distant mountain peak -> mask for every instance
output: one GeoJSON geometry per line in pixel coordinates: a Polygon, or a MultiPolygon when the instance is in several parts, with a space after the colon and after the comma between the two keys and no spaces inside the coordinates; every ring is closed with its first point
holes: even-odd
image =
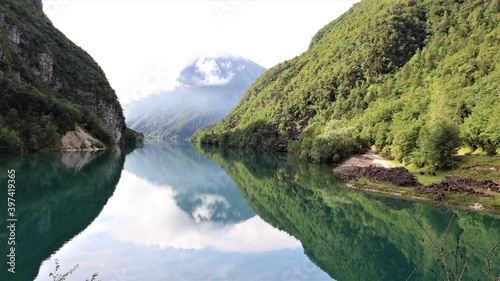
{"type": "Polygon", "coordinates": [[[183,141],[189,138],[194,132],[211,125],[225,117],[238,102],[244,93],[266,69],[246,58],[227,56],[220,57],[200,57],[184,68],[177,80],[181,86],[170,92],[150,97],[126,105],[127,121],[131,127],[145,134],[147,139],[153,139],[173,141],[183,141]]]}
{"type": "Polygon", "coordinates": [[[178,81],[185,86],[222,86],[231,82],[238,74],[244,70],[249,62],[249,60],[243,58],[230,56],[218,57],[208,57],[202,56],[182,70],[178,81]]]}

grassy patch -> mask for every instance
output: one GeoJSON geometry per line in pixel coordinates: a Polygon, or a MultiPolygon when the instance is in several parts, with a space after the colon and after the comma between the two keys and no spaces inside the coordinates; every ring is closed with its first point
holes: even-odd
{"type": "Polygon", "coordinates": [[[481,204],[486,210],[493,211],[500,211],[500,194],[487,192],[490,194],[494,194],[495,198],[483,197],[479,197],[463,193],[444,192],[445,201],[441,201],[436,193],[423,193],[418,191],[414,188],[408,187],[403,187],[389,184],[382,182],[373,182],[366,178],[362,178],[351,182],[354,188],[355,188],[371,192],[378,192],[386,194],[389,196],[403,197],[412,199],[427,200],[444,204],[457,206],[470,207],[477,203],[481,204]]]}
{"type": "Polygon", "coordinates": [[[489,179],[497,181],[500,180],[500,157],[477,156],[469,155],[462,156],[455,156],[459,160],[455,169],[448,171],[448,174],[455,175],[472,178],[479,180],[484,180],[489,179]]]}
{"type": "Polygon", "coordinates": [[[432,167],[426,167],[418,168],[412,165],[404,166],[407,169],[415,175],[420,183],[426,185],[443,180],[446,175],[455,175],[468,178],[472,178],[478,180],[484,180],[489,179],[499,181],[500,179],[500,157],[492,157],[481,155],[482,156],[470,155],[458,155],[454,157],[455,164],[453,169],[449,170],[439,170],[435,171],[432,167]],[[420,172],[432,172],[436,175],[420,174],[420,172]]]}
{"type": "Polygon", "coordinates": [[[408,166],[404,166],[407,170],[414,174],[420,184],[427,185],[444,180],[445,176],[449,174],[449,172],[447,171],[436,171],[431,167],[423,167],[419,168],[414,166],[415,165],[406,165],[408,166]]]}
{"type": "Polygon", "coordinates": [[[427,185],[444,180],[447,173],[443,171],[439,171],[434,173],[436,174],[434,175],[422,175],[418,173],[414,173],[417,179],[421,184],[426,185],[427,185]]]}

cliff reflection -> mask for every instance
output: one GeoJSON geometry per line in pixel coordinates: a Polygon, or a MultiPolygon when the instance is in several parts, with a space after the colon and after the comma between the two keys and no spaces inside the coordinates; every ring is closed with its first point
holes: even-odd
{"type": "MultiPolygon", "coordinates": [[[[0,182],[6,183],[7,169],[16,169],[16,191],[15,195],[17,216],[16,231],[16,273],[12,274],[6,271],[6,255],[1,254],[0,263],[0,280],[32,280],[36,277],[41,263],[68,241],[86,228],[99,214],[114,191],[120,177],[124,162],[124,155],[118,150],[113,151],[90,153],[42,153],[23,155],[1,156],[0,161],[0,182]]],[[[7,246],[4,235],[0,244],[2,246],[1,253],[7,253],[7,246]]],[[[6,208],[0,208],[0,218],[7,218],[6,208]]],[[[6,228],[6,222],[2,219],[0,226],[2,234],[6,228]]],[[[6,192],[0,192],[2,202],[7,202],[6,192]]]]}

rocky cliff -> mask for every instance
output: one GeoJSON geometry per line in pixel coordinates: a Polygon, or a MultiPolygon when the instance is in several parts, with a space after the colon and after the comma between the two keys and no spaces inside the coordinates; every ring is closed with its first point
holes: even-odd
{"type": "Polygon", "coordinates": [[[103,71],[91,57],[57,30],[43,12],[41,0],[5,0],[0,3],[0,151],[33,150],[56,148],[61,146],[60,137],[80,126],[105,144],[120,143],[124,141],[125,123],[121,106],[114,91],[110,86],[103,71]]]}

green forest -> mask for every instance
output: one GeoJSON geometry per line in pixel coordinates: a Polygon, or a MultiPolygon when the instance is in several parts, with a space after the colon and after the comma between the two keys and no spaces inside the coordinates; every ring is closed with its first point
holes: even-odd
{"type": "Polygon", "coordinates": [[[87,53],[73,43],[54,27],[50,21],[33,1],[23,0],[9,0],[0,2],[0,152],[34,151],[61,148],[60,139],[65,133],[74,129],[78,125],[107,145],[123,141],[133,142],[137,136],[130,130],[126,130],[122,109],[113,90],[110,86],[102,69],[87,53]],[[119,139],[113,133],[119,131],[126,137],[119,139]]]}
{"type": "Polygon", "coordinates": [[[432,165],[440,169],[450,168],[453,153],[461,146],[493,156],[500,147],[500,81],[500,2],[495,0],[363,0],[347,12],[321,29],[313,36],[307,51],[266,71],[247,91],[238,105],[224,120],[194,136],[193,141],[206,145],[243,148],[249,150],[271,150],[286,151],[302,159],[314,162],[336,163],[349,155],[363,151],[372,145],[384,150],[385,154],[403,163],[417,166],[432,165]]]}

